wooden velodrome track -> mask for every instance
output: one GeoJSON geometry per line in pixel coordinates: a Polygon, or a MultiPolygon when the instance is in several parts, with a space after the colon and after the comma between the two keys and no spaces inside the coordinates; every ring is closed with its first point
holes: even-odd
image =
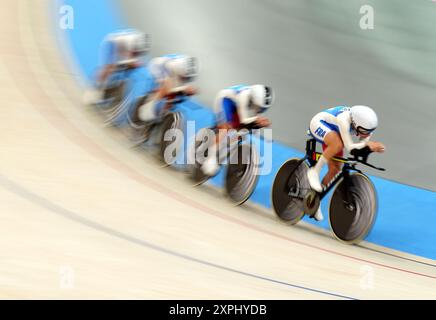
{"type": "Polygon", "coordinates": [[[217,191],[207,187],[192,189],[181,174],[171,169],[162,169],[149,155],[128,148],[125,138],[115,130],[102,127],[100,116],[82,105],[78,77],[68,69],[57,45],[47,0],[2,0],[0,6],[0,95],[1,99],[0,214],[0,298],[59,298],[222,299],[331,299],[436,298],[436,262],[365,244],[358,247],[346,246],[333,239],[331,235],[304,224],[292,228],[279,223],[270,212],[248,204],[240,208],[231,206],[217,191]]]}

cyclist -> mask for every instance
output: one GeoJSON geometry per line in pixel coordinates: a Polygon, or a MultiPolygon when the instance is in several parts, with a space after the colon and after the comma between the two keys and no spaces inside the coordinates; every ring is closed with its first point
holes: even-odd
{"type": "MultiPolygon", "coordinates": [[[[234,86],[223,90],[219,92],[215,100],[214,109],[217,119],[218,136],[214,144],[209,149],[210,154],[217,155],[217,146],[227,134],[228,130],[233,129],[238,130],[246,126],[253,125],[259,128],[268,127],[271,123],[269,119],[260,115],[270,108],[273,103],[273,94],[272,89],[268,86],[259,84],[250,86],[242,85],[234,86]]],[[[207,158],[203,164],[202,169],[205,174],[213,177],[219,169],[216,156],[212,156],[207,158]]]]}
{"type": "Polygon", "coordinates": [[[111,77],[116,71],[129,69],[132,70],[142,67],[144,64],[144,56],[149,52],[151,44],[151,39],[149,35],[134,29],[124,29],[112,33],[107,36],[103,42],[102,49],[102,66],[98,73],[96,81],[95,89],[90,92],[88,92],[85,98],[88,102],[96,104],[104,100],[106,90],[108,90],[110,86],[111,77]]]}
{"type": "MultiPolygon", "coordinates": [[[[378,118],[374,110],[366,106],[356,106],[350,107],[340,106],[325,110],[317,114],[310,122],[310,133],[317,141],[323,144],[323,154],[320,158],[315,166],[308,171],[308,177],[309,183],[312,189],[318,192],[322,192],[324,187],[328,185],[332,180],[342,169],[342,164],[331,159],[336,156],[342,157],[344,148],[349,152],[354,149],[361,149],[367,146],[374,152],[385,152],[385,147],[382,143],[370,141],[372,134],[376,129],[378,125],[378,118]],[[321,182],[320,177],[320,172],[326,163],[328,166],[328,172],[321,182]],[[355,143],[351,136],[357,136],[360,141],[355,143]]],[[[318,222],[324,219],[320,208],[314,217],[318,222]]]]}
{"type": "Polygon", "coordinates": [[[191,56],[176,54],[173,54],[155,58],[150,61],[148,68],[153,78],[152,93],[149,99],[143,104],[137,106],[137,120],[144,122],[148,122],[154,120],[158,115],[167,111],[165,106],[170,107],[165,103],[165,99],[172,95],[183,94],[187,96],[195,95],[198,91],[197,88],[189,84],[196,79],[198,72],[197,59],[191,56]]]}

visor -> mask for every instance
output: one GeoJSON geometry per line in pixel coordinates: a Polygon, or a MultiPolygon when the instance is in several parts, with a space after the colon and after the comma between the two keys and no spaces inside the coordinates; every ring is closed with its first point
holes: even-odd
{"type": "Polygon", "coordinates": [[[357,126],[356,132],[359,134],[365,135],[369,135],[373,132],[374,132],[376,128],[372,129],[367,129],[360,126],[358,128],[357,126]]]}
{"type": "Polygon", "coordinates": [[[270,105],[272,104],[273,97],[271,88],[267,86],[265,88],[266,91],[265,96],[266,97],[265,100],[265,105],[269,106],[270,105]]]}

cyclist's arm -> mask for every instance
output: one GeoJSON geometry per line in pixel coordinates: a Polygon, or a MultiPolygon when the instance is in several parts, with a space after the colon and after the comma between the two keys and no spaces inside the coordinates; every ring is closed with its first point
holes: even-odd
{"type": "Polygon", "coordinates": [[[195,94],[196,90],[197,92],[196,88],[191,85],[183,85],[174,88],[170,90],[169,94],[176,94],[183,93],[186,95],[190,95],[195,94]]]}
{"type": "Polygon", "coordinates": [[[158,100],[166,98],[169,94],[171,90],[172,86],[172,82],[171,78],[164,78],[166,79],[162,79],[158,82],[160,87],[159,88],[157,92],[156,97],[158,100]]]}
{"type": "Polygon", "coordinates": [[[99,88],[103,88],[107,85],[106,82],[111,74],[115,71],[115,67],[116,68],[114,64],[108,64],[104,66],[103,66],[98,75],[97,80],[96,86],[99,88]]]}
{"type": "Polygon", "coordinates": [[[344,146],[348,152],[349,152],[354,149],[361,149],[367,146],[369,139],[369,137],[357,143],[354,143],[353,141],[350,133],[351,121],[349,113],[345,112],[337,116],[337,123],[344,146]]]}
{"type": "Polygon", "coordinates": [[[372,136],[372,134],[371,134],[367,137],[362,139],[361,137],[360,142],[365,142],[367,145],[370,140],[372,136]]]}
{"type": "Polygon", "coordinates": [[[254,117],[251,111],[250,113],[249,106],[250,103],[249,98],[249,92],[247,91],[243,91],[238,95],[237,100],[237,107],[238,105],[237,111],[239,116],[240,122],[240,123],[245,125],[250,124],[256,121],[258,118],[257,113],[254,117]]]}
{"type": "Polygon", "coordinates": [[[184,91],[190,87],[187,85],[183,85],[185,86],[180,86],[173,88],[168,92],[171,94],[173,94],[178,93],[184,91]]]}
{"type": "Polygon", "coordinates": [[[107,85],[106,82],[110,75],[114,71],[116,67],[117,57],[117,44],[115,40],[117,38],[111,34],[106,36],[102,44],[101,48],[100,59],[100,63],[102,66],[97,75],[96,84],[97,88],[102,89],[107,85]]]}

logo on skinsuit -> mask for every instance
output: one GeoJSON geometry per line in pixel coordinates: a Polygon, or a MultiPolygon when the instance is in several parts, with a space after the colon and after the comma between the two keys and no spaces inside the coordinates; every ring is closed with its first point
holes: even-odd
{"type": "Polygon", "coordinates": [[[325,137],[326,131],[325,132],[322,128],[318,128],[315,132],[315,134],[323,138],[325,137]]]}

